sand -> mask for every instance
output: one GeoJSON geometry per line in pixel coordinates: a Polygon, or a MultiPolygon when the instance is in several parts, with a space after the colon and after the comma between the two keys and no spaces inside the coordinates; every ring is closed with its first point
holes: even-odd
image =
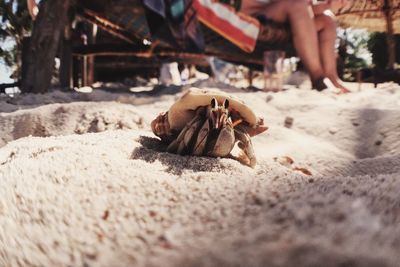
{"type": "Polygon", "coordinates": [[[360,91],[354,84],[353,93],[341,96],[323,94],[305,89],[292,89],[278,93],[252,92],[205,82],[196,86],[217,86],[242,99],[264,118],[270,130],[252,139],[259,164],[253,170],[232,159],[180,156],[164,152],[165,148],[149,129],[150,122],[159,112],[166,111],[187,87],[157,87],[154,92],[132,93],[96,90],[91,94],[55,91],[44,95],[26,95],[13,98],[2,96],[0,102],[0,266],[400,266],[400,87],[393,84],[382,84],[376,90],[366,85],[360,91]],[[295,161],[291,166],[284,162],[286,155],[295,161]],[[299,171],[295,167],[307,169],[312,175],[299,171]]]}

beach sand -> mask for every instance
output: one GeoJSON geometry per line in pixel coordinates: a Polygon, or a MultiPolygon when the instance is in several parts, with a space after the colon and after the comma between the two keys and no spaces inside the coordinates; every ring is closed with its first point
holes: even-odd
{"type": "Polygon", "coordinates": [[[360,91],[355,84],[351,94],[336,96],[303,89],[292,89],[277,93],[249,92],[232,87],[204,82],[196,86],[218,87],[238,97],[251,106],[257,115],[263,116],[270,130],[252,139],[258,163],[254,170],[232,159],[180,156],[164,152],[165,147],[151,131],[149,125],[158,113],[167,110],[187,87],[159,87],[154,92],[138,93],[114,92],[98,90],[88,93],[54,91],[45,95],[29,95],[0,98],[0,266],[328,266],[400,266],[400,87],[394,84],[381,84],[377,90],[366,84],[360,91]],[[285,157],[293,159],[293,165],[286,164],[285,157]],[[303,169],[312,173],[307,175],[303,169]]]}

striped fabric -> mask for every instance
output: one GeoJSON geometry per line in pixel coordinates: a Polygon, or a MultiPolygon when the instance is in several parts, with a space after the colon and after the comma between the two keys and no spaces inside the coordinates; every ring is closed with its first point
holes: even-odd
{"type": "Polygon", "coordinates": [[[148,24],[146,18],[143,14],[139,14],[131,12],[117,13],[118,14],[109,12],[106,14],[107,18],[116,24],[120,26],[125,30],[131,33],[133,33],[138,40],[145,40],[143,39],[151,40],[151,35],[148,24]]]}
{"type": "Polygon", "coordinates": [[[236,12],[234,8],[228,5],[219,3],[217,0],[193,0],[193,4],[197,12],[199,20],[208,27],[217,32],[225,38],[247,52],[252,52],[255,47],[260,29],[260,24],[258,20],[254,18],[238,12],[236,12]]]}

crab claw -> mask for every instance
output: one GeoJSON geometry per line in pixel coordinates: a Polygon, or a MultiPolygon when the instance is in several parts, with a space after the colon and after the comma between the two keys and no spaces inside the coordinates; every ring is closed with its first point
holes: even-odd
{"type": "Polygon", "coordinates": [[[243,163],[250,166],[250,167],[254,168],[257,162],[257,161],[252,144],[250,136],[242,127],[238,127],[235,131],[235,136],[238,141],[238,147],[242,150],[242,154],[239,160],[243,163]]]}
{"type": "Polygon", "coordinates": [[[258,118],[257,124],[256,125],[252,127],[244,124],[240,124],[240,127],[251,137],[258,135],[268,130],[269,129],[268,126],[264,125],[264,121],[263,118],[258,118]]]}

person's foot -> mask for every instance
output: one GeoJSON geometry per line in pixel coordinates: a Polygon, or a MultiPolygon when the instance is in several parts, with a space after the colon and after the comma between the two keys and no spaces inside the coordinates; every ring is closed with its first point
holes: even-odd
{"type": "Polygon", "coordinates": [[[323,77],[312,82],[312,88],[318,91],[322,91],[325,90],[329,91],[333,91],[337,90],[337,88],[332,82],[329,78],[323,77]]]}
{"type": "Polygon", "coordinates": [[[313,81],[312,82],[312,89],[314,89],[318,91],[322,91],[326,89],[328,89],[328,85],[326,84],[324,80],[326,79],[323,77],[321,78],[319,78],[313,81]]]}
{"type": "Polygon", "coordinates": [[[343,81],[338,78],[333,78],[335,79],[329,79],[331,80],[333,85],[337,88],[337,94],[344,94],[352,92],[345,86],[345,85],[343,81]]]}
{"type": "Polygon", "coordinates": [[[336,94],[341,95],[342,94],[346,94],[351,92],[349,89],[345,88],[337,88],[337,90],[336,94]]]}
{"type": "Polygon", "coordinates": [[[312,82],[312,88],[318,91],[323,91],[332,92],[339,95],[340,94],[345,94],[350,92],[350,90],[345,87],[343,83],[339,80],[334,80],[334,81],[328,78],[324,77],[322,77],[312,82]]]}

